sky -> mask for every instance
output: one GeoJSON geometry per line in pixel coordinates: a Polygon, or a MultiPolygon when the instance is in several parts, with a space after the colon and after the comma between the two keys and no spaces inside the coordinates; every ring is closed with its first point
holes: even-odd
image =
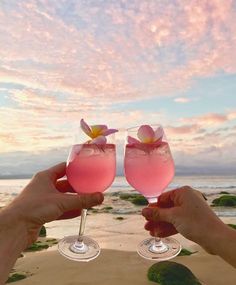
{"type": "MultiPolygon", "coordinates": [[[[154,123],[163,125],[170,144],[176,167],[177,173],[213,173],[236,174],[236,0],[150,0],[146,1],[132,0],[42,0],[38,1],[2,0],[0,4],[0,176],[30,174],[61,161],[66,160],[69,148],[78,129],[80,119],[83,118],[90,124],[106,123],[109,127],[124,130],[128,127],[154,123]]],[[[117,139],[118,149],[118,173],[122,171],[124,133],[120,132],[117,139]]]]}

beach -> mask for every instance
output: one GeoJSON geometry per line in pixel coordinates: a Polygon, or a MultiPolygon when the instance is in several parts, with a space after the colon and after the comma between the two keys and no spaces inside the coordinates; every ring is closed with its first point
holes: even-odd
{"type": "MultiPolygon", "coordinates": [[[[88,217],[86,230],[87,234],[96,239],[99,243],[102,249],[100,256],[95,260],[85,263],[80,263],[68,260],[59,254],[56,244],[47,251],[25,253],[23,258],[19,258],[14,268],[16,272],[26,274],[27,278],[18,282],[23,285],[40,284],[74,285],[75,284],[99,284],[103,285],[134,284],[134,285],[155,284],[147,279],[147,273],[148,269],[154,262],[141,258],[136,252],[136,246],[140,241],[148,236],[148,233],[144,231],[143,227],[144,219],[139,215],[130,215],[123,221],[114,220],[114,215],[110,214],[93,214],[88,217]]],[[[190,256],[180,256],[173,259],[172,261],[182,264],[188,267],[203,284],[212,285],[220,285],[224,284],[231,285],[235,285],[236,277],[236,270],[220,258],[209,254],[196,244],[184,238],[180,234],[173,236],[179,241],[183,247],[195,253],[190,256]]],[[[223,218],[225,223],[236,223],[235,218],[223,218]]],[[[77,230],[76,226],[73,231],[68,231],[68,234],[75,234],[77,230]]]]}
{"type": "MultiPolygon", "coordinates": [[[[113,187],[105,194],[105,199],[103,204],[93,208],[88,211],[85,234],[95,239],[99,244],[102,249],[100,255],[97,259],[87,263],[80,263],[68,260],[59,254],[57,250],[57,245],[53,245],[46,250],[35,252],[24,252],[24,256],[18,259],[14,267],[14,272],[20,273],[26,275],[26,278],[17,282],[22,285],[37,284],[50,284],[54,283],[58,285],[66,284],[70,285],[77,284],[127,284],[156,284],[147,280],[147,272],[150,266],[156,262],[143,259],[136,252],[136,248],[139,242],[148,237],[148,232],[144,230],[145,219],[140,214],[143,206],[134,205],[129,201],[120,199],[120,193],[137,193],[128,187],[123,180],[115,182],[113,187]]],[[[235,285],[236,279],[236,270],[220,258],[206,253],[201,247],[178,234],[173,237],[181,243],[182,247],[194,253],[189,256],[179,256],[171,260],[188,267],[203,284],[212,285],[235,285]]],[[[79,218],[57,221],[46,224],[47,238],[41,238],[42,241],[52,238],[59,240],[65,236],[78,234],[79,218]]],[[[0,202],[6,204],[19,193],[22,186],[27,180],[12,183],[11,191],[3,191],[7,186],[6,180],[2,185],[1,197],[0,202]]],[[[213,209],[226,224],[236,224],[236,209],[231,207],[218,207],[213,209]]],[[[216,191],[208,192],[205,190],[210,205],[212,200],[221,195],[216,191]]],[[[232,180],[225,190],[220,188],[218,192],[230,190],[233,195],[235,190],[232,180]]],[[[215,188],[220,187],[218,183],[215,188]]]]}

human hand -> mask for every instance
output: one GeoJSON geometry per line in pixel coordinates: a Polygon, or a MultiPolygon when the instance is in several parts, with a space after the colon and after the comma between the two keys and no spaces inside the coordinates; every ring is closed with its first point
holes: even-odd
{"type": "Polygon", "coordinates": [[[80,215],[82,209],[91,207],[102,203],[103,199],[103,195],[100,193],[86,195],[70,194],[65,192],[74,192],[67,180],[57,180],[65,175],[65,171],[66,163],[61,163],[42,172],[37,173],[16,199],[4,209],[4,212],[11,216],[11,225],[13,220],[17,224],[21,223],[27,234],[21,236],[26,236],[25,248],[37,239],[41,227],[44,223],[59,219],[72,218],[80,215]]]}
{"type": "Polygon", "coordinates": [[[164,193],[160,196],[156,205],[150,205],[146,208],[143,209],[142,214],[148,221],[145,226],[145,229],[149,231],[152,236],[166,237],[178,233],[178,232],[187,238],[199,244],[203,247],[210,253],[214,253],[214,249],[212,249],[210,234],[212,236],[222,230],[225,225],[223,223],[214,213],[210,208],[199,191],[195,190],[188,186],[186,186],[164,193]]]}

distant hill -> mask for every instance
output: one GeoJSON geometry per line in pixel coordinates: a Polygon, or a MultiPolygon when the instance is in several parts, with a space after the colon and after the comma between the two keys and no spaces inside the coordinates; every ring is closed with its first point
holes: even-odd
{"type": "MultiPolygon", "coordinates": [[[[181,166],[177,165],[175,175],[179,176],[198,175],[236,175],[236,170],[231,168],[221,168],[223,169],[216,167],[217,168],[211,167],[212,168],[196,167],[189,167],[181,166]]],[[[33,173],[24,173],[20,174],[9,174],[1,175],[0,173],[0,179],[30,179],[35,174],[33,173]]],[[[124,172],[122,167],[118,167],[117,170],[117,176],[124,176],[124,172]]]]}

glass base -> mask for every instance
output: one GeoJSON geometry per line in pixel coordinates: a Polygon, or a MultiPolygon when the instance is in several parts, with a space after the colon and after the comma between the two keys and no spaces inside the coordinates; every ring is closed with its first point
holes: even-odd
{"type": "Polygon", "coordinates": [[[58,249],[61,255],[71,260],[83,262],[87,262],[92,260],[96,258],[100,253],[101,250],[97,242],[87,236],[83,236],[83,243],[79,242],[78,241],[78,235],[73,235],[75,236],[70,236],[66,237],[59,242],[58,245],[58,249]]]}
{"type": "Polygon", "coordinates": [[[140,256],[147,259],[152,260],[162,261],[171,259],[178,255],[181,250],[181,246],[178,241],[172,238],[166,237],[168,238],[161,238],[160,242],[155,243],[155,238],[149,238],[142,241],[138,246],[137,251],[140,256]]]}

